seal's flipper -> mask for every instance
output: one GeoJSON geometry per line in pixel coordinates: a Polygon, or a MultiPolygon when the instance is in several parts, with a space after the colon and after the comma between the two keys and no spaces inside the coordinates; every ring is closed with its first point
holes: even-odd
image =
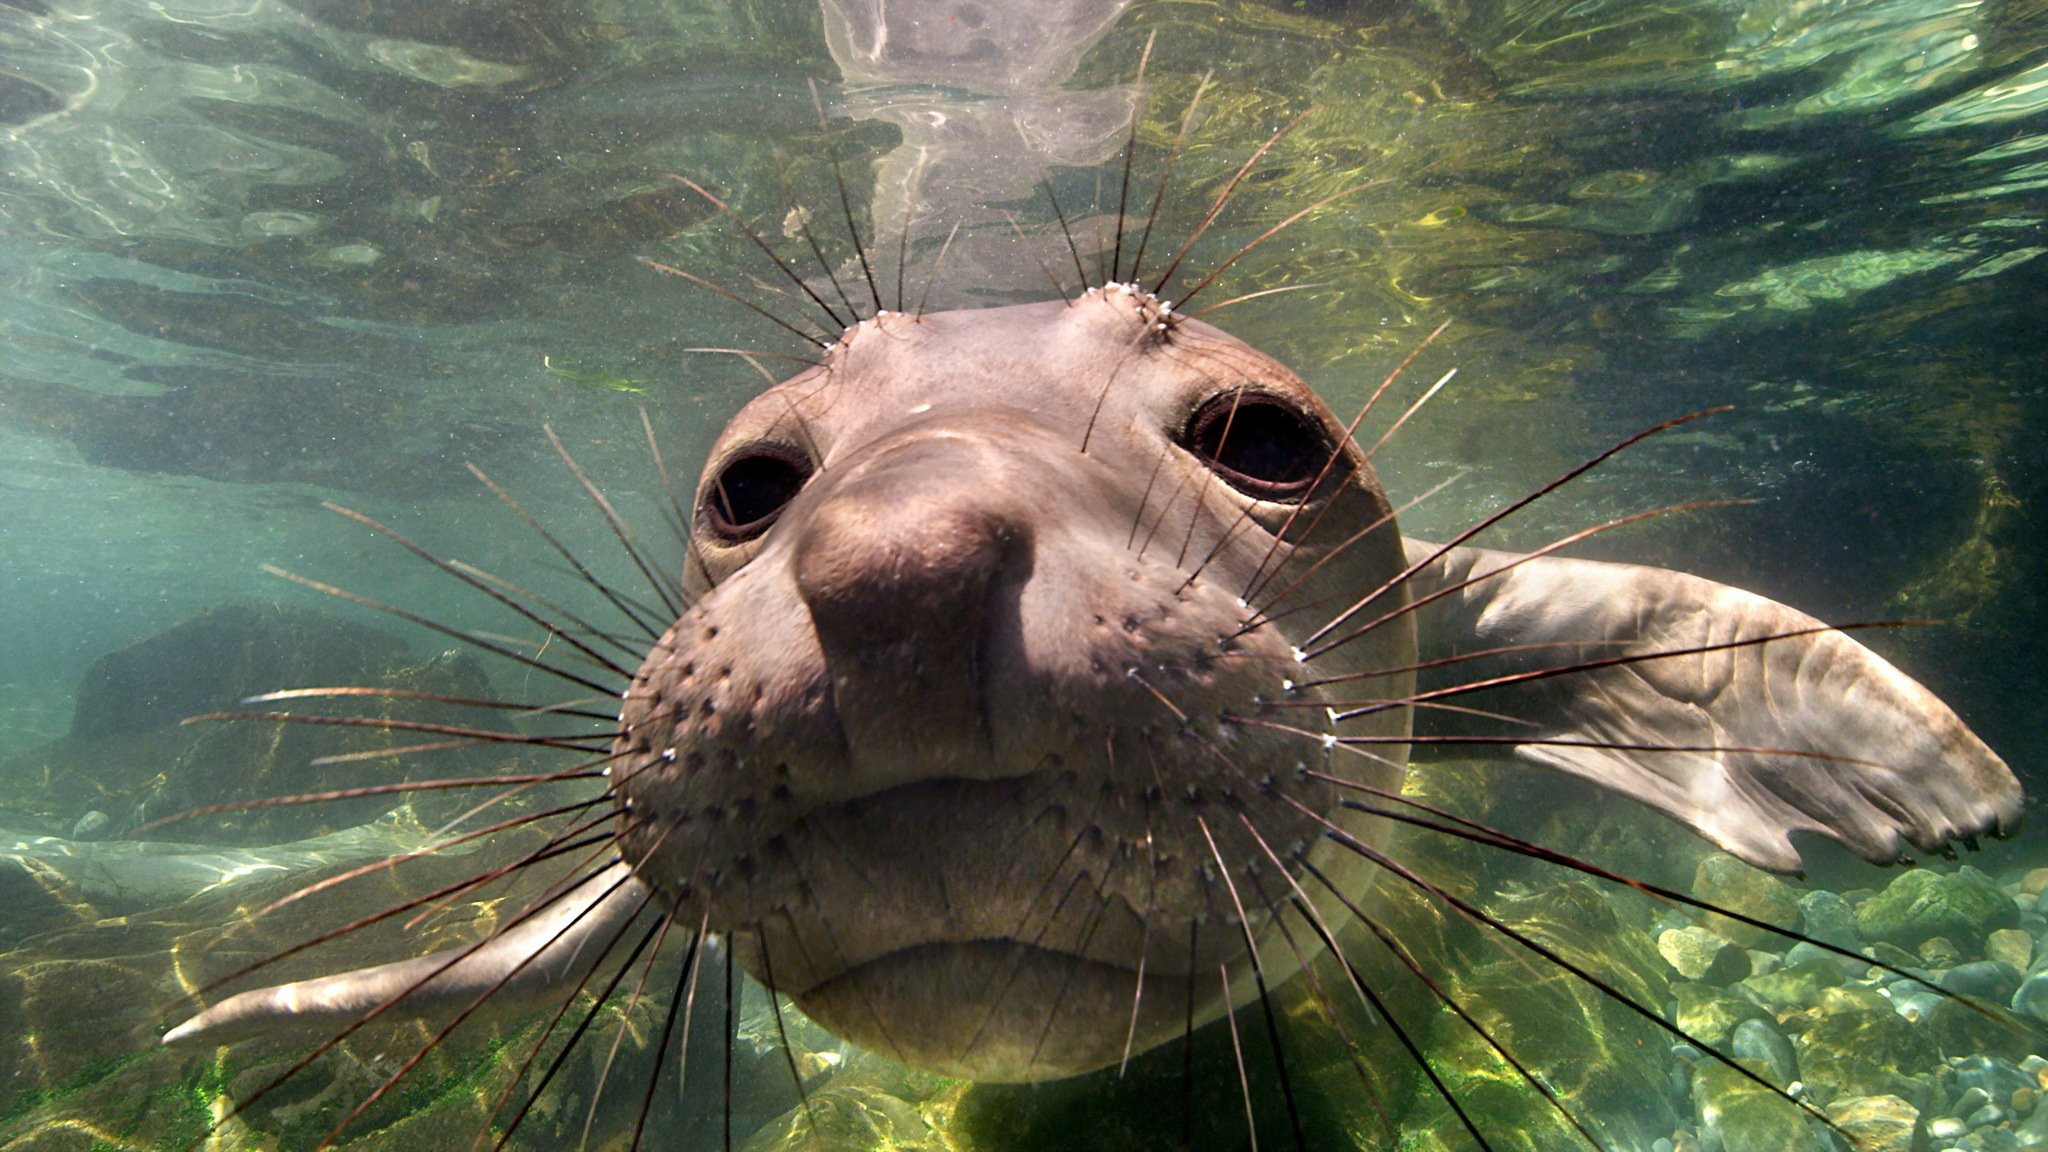
{"type": "Polygon", "coordinates": [[[488,1008],[529,1006],[536,998],[571,987],[604,958],[629,921],[648,903],[648,890],[620,863],[587,877],[532,914],[472,950],[458,949],[339,974],[235,994],[166,1032],[161,1042],[172,1046],[222,1045],[257,1036],[340,1028],[355,1023],[387,1001],[397,1000],[391,1011],[403,1019],[449,1019],[485,998],[488,1008]]]}
{"type": "Polygon", "coordinates": [[[1426,706],[1417,709],[1418,755],[1459,745],[1427,743],[1429,737],[1471,736],[1510,744],[1517,756],[1585,778],[1665,812],[1749,863],[1787,873],[1801,866],[1789,832],[1821,832],[1873,862],[1895,859],[1905,839],[1924,849],[2015,823],[2021,810],[2021,788],[2009,768],[1932,693],[1857,642],[1804,613],[1733,587],[1664,569],[1462,548],[1437,556],[1438,547],[1408,540],[1411,600],[1460,585],[1419,610],[1424,658],[1493,652],[1443,667],[1460,685],[1506,676],[1511,683],[1431,700],[1491,715],[1426,706]],[[1588,669],[1547,675],[1528,674],[1584,663],[1588,669]],[[1660,652],[1685,652],[1665,658],[1629,659],[1660,652]]]}

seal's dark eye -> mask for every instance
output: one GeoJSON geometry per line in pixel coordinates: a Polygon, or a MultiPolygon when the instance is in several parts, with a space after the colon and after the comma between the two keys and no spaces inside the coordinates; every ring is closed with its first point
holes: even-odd
{"type": "Polygon", "coordinates": [[[1236,489],[1263,501],[1293,502],[1305,500],[1334,451],[1318,420],[1275,397],[1233,390],[1210,398],[1192,415],[1183,437],[1184,446],[1236,489]]]}
{"type": "Polygon", "coordinates": [[[734,456],[725,462],[708,487],[700,510],[712,531],[727,543],[739,544],[763,534],[801,490],[813,471],[808,461],[786,449],[766,446],[734,456]]]}

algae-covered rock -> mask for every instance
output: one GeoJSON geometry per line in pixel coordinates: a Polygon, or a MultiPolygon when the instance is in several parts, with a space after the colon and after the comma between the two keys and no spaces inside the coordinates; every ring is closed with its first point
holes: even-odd
{"type": "Polygon", "coordinates": [[[1812,939],[1841,948],[1854,950],[1862,947],[1864,942],[1856,932],[1854,907],[1840,895],[1824,890],[1814,890],[1803,895],[1798,899],[1803,934],[1812,939]]]}
{"type": "Polygon", "coordinates": [[[1799,1079],[1796,1052],[1790,1040],[1768,1020],[1752,1019],[1743,1022],[1736,1027],[1730,1038],[1729,1052],[1738,1059],[1759,1064],[1768,1069],[1768,1078],[1780,1088],[1787,1088],[1799,1079]]]}
{"type": "MultiPolygon", "coordinates": [[[[1716,853],[1700,861],[1694,875],[1693,894],[1702,900],[1766,923],[1797,930],[1800,912],[1797,892],[1778,878],[1725,854],[1716,853]]],[[[1745,947],[1756,947],[1773,937],[1767,932],[1724,916],[1710,916],[1707,926],[1726,939],[1745,947]]]]}
{"type": "Polygon", "coordinates": [[[1702,1132],[1726,1152],[1827,1152],[1827,1143],[1816,1135],[1804,1111],[1796,1104],[1723,1064],[1701,1064],[1693,1081],[1694,1102],[1702,1132]]]}
{"type": "Polygon", "coordinates": [[[1747,978],[1739,986],[1760,1003],[1772,1009],[1787,1010],[1811,1007],[1819,1002],[1823,991],[1841,985],[1844,980],[1840,966],[1830,960],[1816,959],[1747,978]]]}
{"type": "Polygon", "coordinates": [[[1657,939],[1658,951],[1684,979],[1715,985],[1726,985],[1747,976],[1751,966],[1747,954],[1739,947],[1710,930],[1696,926],[1687,926],[1662,932],[1657,939]]]}
{"type": "Polygon", "coordinates": [[[1830,988],[1821,992],[1809,1023],[1797,1040],[1799,1067],[1809,1089],[1822,1101],[1858,1096],[1895,1095],[1915,1099],[1941,1058],[1938,1049],[1920,1029],[1894,1011],[1891,1002],[1874,990],[1863,988],[1830,988]]]}
{"type": "MultiPolygon", "coordinates": [[[[396,722],[498,728],[507,722],[476,710],[432,702],[427,697],[481,698],[493,695],[480,662],[463,651],[416,658],[391,634],[326,612],[279,604],[226,603],[94,662],[78,684],[72,728],[66,736],[0,764],[0,825],[64,836],[90,811],[105,813],[97,837],[117,838],[150,821],[215,804],[502,770],[511,758],[501,750],[413,729],[371,726],[317,727],[248,720],[186,724],[195,715],[226,711],[286,711],[396,722]],[[249,704],[244,699],[280,688],[358,686],[386,693],[249,704]],[[436,745],[431,754],[375,755],[422,744],[436,745]]],[[[391,796],[264,808],[183,821],[164,835],[193,842],[258,845],[301,839],[365,823],[392,806],[391,796]]],[[[415,798],[425,819],[451,816],[476,799],[449,791],[415,798]]]]}
{"type": "Polygon", "coordinates": [[[1994,931],[1986,938],[1985,953],[1989,959],[2005,963],[2022,972],[2027,970],[2033,958],[2034,948],[2033,938],[2022,929],[2007,928],[1994,931]]]}
{"type": "Polygon", "coordinates": [[[1913,1152],[1913,1137],[1920,1113],[1908,1101],[1893,1095],[1845,1098],[1830,1105],[1826,1111],[1831,1122],[1854,1141],[1854,1146],[1863,1152],[1913,1152]]]}
{"type": "Polygon", "coordinates": [[[1951,875],[1918,868],[1905,873],[1857,908],[1856,927],[1864,938],[1913,948],[1936,936],[1973,942],[1984,939],[1992,930],[2014,927],[2019,921],[2019,907],[1989,876],[1967,865],[1951,875]]]}
{"type": "Polygon", "coordinates": [[[1672,1022],[1695,1042],[1714,1047],[1722,1045],[1741,1022],[1766,1016],[1765,1011],[1754,1002],[1707,985],[1695,983],[1680,983],[1672,986],[1677,1009],[1672,1022]]]}

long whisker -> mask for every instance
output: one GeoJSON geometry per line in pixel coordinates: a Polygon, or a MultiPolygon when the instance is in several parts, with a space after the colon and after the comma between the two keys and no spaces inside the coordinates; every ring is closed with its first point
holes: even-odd
{"type": "Polygon", "coordinates": [[[1648,438],[1699,419],[1729,410],[1727,405],[1703,410],[1668,420],[1630,436],[1530,493],[1489,515],[1434,550],[1427,558],[1409,565],[1400,573],[1369,593],[1296,646],[1306,650],[1314,648],[1320,641],[1390,590],[1400,585],[1470,539],[1603,463],[1620,452],[1648,438]]]}
{"type": "Polygon", "coordinates": [[[763,981],[771,1006],[780,1045],[810,1131],[815,1135],[819,1132],[817,1120],[800,1071],[797,1066],[793,1047],[789,1042],[781,1007],[781,994],[777,989],[773,974],[767,937],[765,932],[759,934],[763,964],[763,981]]]}
{"type": "MultiPolygon", "coordinates": [[[[647,986],[669,929],[675,921],[673,916],[666,916],[660,925],[660,934],[654,945],[654,950],[619,1012],[620,1020],[596,1084],[592,1089],[590,1102],[578,1143],[579,1150],[587,1148],[590,1134],[623,1041],[632,1030],[632,1017],[647,986]]],[[[630,959],[620,969],[595,1007],[600,1006],[609,998],[609,992],[632,964],[630,959]]]]}
{"type": "MultiPolygon", "coordinates": [[[[668,178],[683,184],[713,206],[735,224],[747,237],[783,274],[797,288],[825,314],[836,328],[843,329],[849,326],[849,322],[832,309],[742,217],[723,200],[689,178],[672,172],[668,178]]],[[[830,276],[830,269],[813,239],[811,246],[820,263],[830,276]]],[[[808,224],[801,225],[805,236],[809,235],[808,224]]]]}
{"type": "Polygon", "coordinates": [[[598,487],[587,475],[568,450],[552,426],[543,426],[544,433],[560,457],[597,507],[619,544],[661,600],[671,619],[681,614],[684,598],[674,579],[663,572],[646,557],[644,545],[598,487]]]}
{"type": "MultiPolygon", "coordinates": [[[[642,952],[652,943],[653,949],[640,977],[641,984],[652,970],[662,942],[673,922],[673,916],[663,916],[657,923],[650,926],[608,981],[573,1029],[557,1054],[494,1144],[492,1152],[501,1152],[558,1073],[627,973],[631,971],[642,952]]],[[[542,1031],[519,1069],[512,1077],[472,1146],[476,1149],[490,1133],[492,1124],[521,1084],[550,1036],[598,969],[593,965],[563,999],[561,1004],[542,1031]]],[[[602,1095],[602,1083],[595,1094],[602,1095]]]]}
{"type": "MultiPolygon", "coordinates": [[[[1197,814],[1195,820],[1217,865],[1241,927],[1282,1091],[1298,1152],[1306,1152],[1306,1141],[1290,1077],[1287,1070],[1282,1043],[1272,1008],[1271,999],[1255,934],[1227,862],[1223,857],[1205,818],[1197,814]]],[[[1226,997],[1229,984],[1225,981],[1226,997]]]]}
{"type": "Polygon", "coordinates": [[[1306,648],[1303,659],[1312,660],[1401,616],[1419,612],[1429,605],[1474,585],[1500,576],[1526,563],[1555,553],[1572,545],[1619,528],[1662,517],[1743,503],[1735,500],[1708,500],[1657,508],[1617,518],[1569,534],[1477,576],[1454,582],[1410,601],[1351,631],[1337,640],[1306,648]]]}
{"type": "Polygon", "coordinates": [[[1276,235],[1307,216],[1329,205],[1365,189],[1386,183],[1385,177],[1355,184],[1305,207],[1276,224],[1245,244],[1218,265],[1179,298],[1175,305],[1182,307],[1243,257],[1276,235]]]}
{"type": "MultiPolygon", "coordinates": [[[[1077,276],[1081,290],[1085,292],[1090,286],[1085,268],[1072,232],[1049,179],[1041,181],[1077,271],[1077,276]]],[[[1016,228],[1015,219],[1011,219],[1012,227],[1016,228]]],[[[1059,289],[1061,295],[1065,296],[1064,289],[1059,289]]]]}
{"type": "MultiPolygon", "coordinates": [[[[1382,397],[1403,373],[1453,322],[1446,318],[1389,371],[1344,429],[1343,441],[1355,443],[1357,430],[1382,397]]],[[[1298,505],[1289,511],[1266,554],[1261,560],[1239,597],[1249,602],[1254,600],[1272,577],[1263,575],[1300,514],[1302,506],[1298,505]]],[[[1310,492],[1318,491],[1342,459],[1342,451],[1334,448],[1309,487],[1310,492]]],[[[1304,538],[1313,537],[1323,517],[1335,502],[1334,497],[1317,514],[1303,534],[1304,538]]]]}
{"type": "Polygon", "coordinates": [[[1252,153],[1224,186],[1201,221],[1193,231],[1150,290],[1152,295],[1163,298],[1163,290],[1187,255],[1217,218],[1234,193],[1239,184],[1271,149],[1294,130],[1315,109],[1311,108],[1291,119],[1252,153]]]}
{"type": "MultiPolygon", "coordinates": [[[[1145,75],[1156,37],[1155,30],[1148,33],[1137,67],[1134,84],[1137,94],[1125,147],[1118,195],[1113,246],[1109,272],[1112,279],[1119,274],[1121,267],[1122,236],[1125,228],[1133,162],[1138,134],[1145,107],[1144,86],[1145,75]]],[[[1083,288],[1087,286],[1085,272],[1082,277],[1083,288]]],[[[1077,269],[1080,263],[1076,252],[1077,269]]]]}
{"type": "Polygon", "coordinates": [[[1140,282],[1142,262],[1170,181],[1175,162],[1182,152],[1190,132],[1197,109],[1213,78],[1213,72],[1208,72],[1200,79],[1184,113],[1174,142],[1167,152],[1134,256],[1127,282],[1134,285],[1140,282]]]}
{"type": "Polygon", "coordinates": [[[1727,1068],[1780,1099],[1788,1102],[1853,1145],[1856,1141],[1814,1104],[1793,1096],[1719,1049],[1663,1018],[1657,1011],[1638,1002],[1595,974],[1526,933],[1517,930],[1470,901],[1418,875],[1398,861],[1320,816],[1314,817],[1326,826],[1325,836],[1384,869],[1446,905],[1456,909],[1581,980],[1584,984],[1673,1037],[1690,1044],[1727,1068]]]}
{"type": "Polygon", "coordinates": [[[688,271],[640,255],[638,260],[644,265],[657,272],[684,280],[737,303],[804,341],[823,350],[831,346],[830,339],[798,327],[739,293],[688,271]]]}
{"type": "Polygon", "coordinates": [[[839,196],[848,233],[871,294],[874,307],[877,313],[883,310],[880,294],[877,288],[872,267],[856,225],[848,190],[836,147],[832,144],[817,84],[814,79],[810,84],[810,91],[839,196]]]}
{"type": "MultiPolygon", "coordinates": [[[[666,628],[637,612],[631,601],[595,575],[580,559],[507,491],[479,467],[472,463],[466,465],[469,471],[561,557],[579,579],[594,590],[645,635],[652,639],[661,636],[666,628]]],[[[600,689],[609,695],[610,689],[600,689]]]]}

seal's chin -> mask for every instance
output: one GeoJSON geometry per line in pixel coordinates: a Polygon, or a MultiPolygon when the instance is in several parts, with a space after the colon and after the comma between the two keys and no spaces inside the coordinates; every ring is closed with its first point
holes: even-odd
{"type": "Polygon", "coordinates": [[[992,1082],[1043,1081],[1082,1074],[1119,1062],[1127,1051],[1141,1052],[1185,1028],[1188,978],[1147,971],[1141,999],[1136,971],[1015,941],[982,940],[923,944],[890,952],[846,971],[794,997],[798,1007],[834,1033],[909,1064],[953,1076],[992,1082]],[[1134,1044],[1131,1030],[1134,1000],[1139,1006],[1134,1044]]]}

